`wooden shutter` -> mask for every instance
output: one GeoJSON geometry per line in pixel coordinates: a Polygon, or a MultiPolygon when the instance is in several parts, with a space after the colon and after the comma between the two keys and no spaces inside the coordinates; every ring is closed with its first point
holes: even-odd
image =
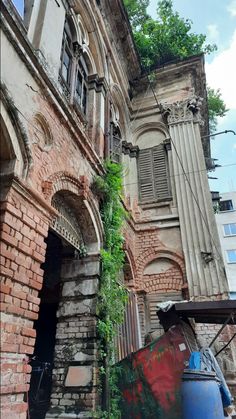
{"type": "Polygon", "coordinates": [[[152,153],[152,149],[147,149],[139,151],[138,164],[138,166],[139,186],[140,190],[140,199],[142,203],[146,203],[151,202],[155,200],[155,192],[153,174],[152,153]]]}
{"type": "Polygon", "coordinates": [[[170,197],[170,191],[169,180],[167,160],[166,152],[164,147],[162,143],[158,146],[152,149],[153,153],[153,174],[155,186],[155,189],[156,199],[159,200],[165,199],[170,197]]]}
{"type": "Polygon", "coordinates": [[[138,167],[139,185],[140,193],[140,199],[142,203],[149,203],[170,198],[170,185],[169,180],[167,158],[165,149],[162,143],[160,145],[149,149],[139,150],[138,167]]]}

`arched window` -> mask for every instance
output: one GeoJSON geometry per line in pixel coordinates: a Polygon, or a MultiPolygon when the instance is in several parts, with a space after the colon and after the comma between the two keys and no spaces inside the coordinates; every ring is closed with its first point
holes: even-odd
{"type": "Polygon", "coordinates": [[[115,122],[111,122],[110,127],[110,135],[109,154],[111,161],[116,162],[114,163],[119,163],[121,162],[122,144],[122,138],[120,130],[118,126],[113,123],[115,122]]]}
{"type": "Polygon", "coordinates": [[[88,81],[89,67],[87,61],[87,57],[83,50],[82,46],[78,42],[75,34],[76,32],[71,19],[67,19],[65,23],[63,37],[61,55],[61,62],[60,75],[59,79],[63,88],[64,93],[68,100],[75,105],[76,110],[77,109],[86,115],[88,106],[88,81]]]}

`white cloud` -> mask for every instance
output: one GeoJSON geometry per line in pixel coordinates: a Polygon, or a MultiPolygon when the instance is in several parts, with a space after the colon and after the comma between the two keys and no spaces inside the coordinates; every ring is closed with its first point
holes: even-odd
{"type": "Polygon", "coordinates": [[[218,53],[210,64],[206,63],[206,70],[207,82],[209,86],[215,89],[219,88],[220,89],[227,108],[232,109],[236,109],[236,84],[235,80],[236,68],[236,31],[235,29],[229,48],[222,51],[218,53]]]}
{"type": "Polygon", "coordinates": [[[231,15],[232,17],[236,17],[236,0],[232,0],[227,7],[227,9],[231,15]]]}
{"type": "Polygon", "coordinates": [[[219,39],[219,33],[218,28],[216,24],[209,24],[207,27],[207,39],[209,42],[213,42],[217,43],[219,39]]]}

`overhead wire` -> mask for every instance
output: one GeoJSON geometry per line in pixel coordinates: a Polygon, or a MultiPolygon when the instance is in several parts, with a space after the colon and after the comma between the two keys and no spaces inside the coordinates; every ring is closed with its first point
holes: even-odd
{"type": "MultiPolygon", "coordinates": [[[[204,215],[197,199],[192,188],[191,183],[185,171],[183,163],[174,142],[170,135],[170,139],[171,145],[172,145],[175,152],[180,165],[183,172],[183,174],[189,186],[189,189],[195,203],[199,211],[200,215],[201,218],[205,225],[209,235],[211,241],[220,259],[223,263],[224,265],[224,261],[222,256],[218,249],[218,247],[215,242],[214,238],[212,236],[210,228],[208,223],[204,215]]],[[[154,90],[152,85],[151,84],[151,89],[156,102],[158,108],[160,109],[160,105],[157,98],[154,90]]],[[[161,115],[164,120],[163,115],[161,111],[161,115]]]]}
{"type": "MultiPolygon", "coordinates": [[[[197,170],[193,171],[185,172],[185,174],[192,174],[197,173],[206,172],[209,170],[207,169],[203,169],[201,170],[197,170]]],[[[226,167],[236,166],[236,162],[234,163],[227,164],[225,165],[221,165],[216,168],[218,169],[226,167]]],[[[170,178],[176,178],[174,177],[184,176],[184,173],[177,173],[175,174],[169,175],[170,178]]],[[[125,183],[125,186],[132,185],[137,185],[140,183],[138,182],[128,182],[130,183],[125,183]]]]}

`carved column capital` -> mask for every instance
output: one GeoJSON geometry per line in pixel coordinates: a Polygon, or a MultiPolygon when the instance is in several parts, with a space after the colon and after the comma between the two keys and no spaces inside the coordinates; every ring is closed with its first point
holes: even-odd
{"type": "Polygon", "coordinates": [[[203,99],[195,95],[183,101],[177,101],[169,104],[167,103],[161,103],[160,107],[163,114],[167,119],[169,125],[181,123],[186,122],[197,122],[201,124],[203,123],[200,113],[200,109],[203,101],[203,99]]]}

